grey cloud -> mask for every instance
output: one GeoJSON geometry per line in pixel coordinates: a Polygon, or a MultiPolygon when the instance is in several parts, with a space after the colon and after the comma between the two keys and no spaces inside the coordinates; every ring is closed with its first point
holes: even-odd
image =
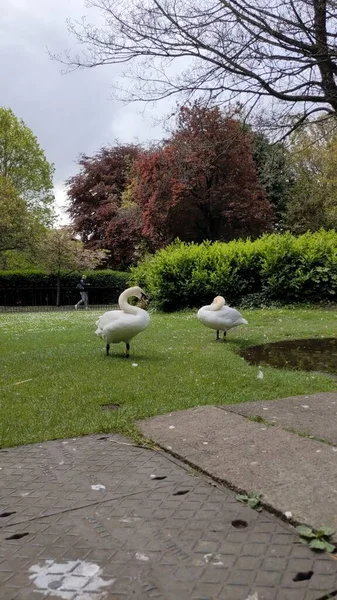
{"type": "MultiPolygon", "coordinates": [[[[147,111],[145,118],[140,116],[136,105],[126,106],[110,99],[111,85],[120,74],[120,68],[114,66],[74,72],[62,76],[60,63],[51,60],[47,52],[47,45],[55,54],[71,47],[73,42],[67,31],[66,22],[67,17],[78,19],[85,13],[83,0],[1,0],[0,31],[0,71],[2,85],[0,104],[11,108],[33,130],[50,161],[54,162],[56,167],[55,184],[58,189],[62,188],[65,179],[76,171],[75,161],[81,152],[91,154],[101,146],[112,142],[118,137],[120,141],[131,142],[137,138],[141,141],[161,137],[162,129],[160,124],[153,128],[151,112],[147,111]]],[[[167,103],[161,111],[169,108],[167,103]]]]}

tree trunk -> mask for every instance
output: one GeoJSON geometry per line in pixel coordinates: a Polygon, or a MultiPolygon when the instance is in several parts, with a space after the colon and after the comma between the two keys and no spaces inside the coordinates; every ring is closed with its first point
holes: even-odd
{"type": "Polygon", "coordinates": [[[326,100],[333,108],[336,113],[337,110],[337,86],[335,80],[336,71],[337,71],[335,63],[331,56],[332,53],[329,44],[327,32],[327,0],[314,0],[314,14],[315,12],[314,22],[317,53],[318,67],[320,71],[322,80],[322,88],[325,94],[326,100]]]}
{"type": "Polygon", "coordinates": [[[60,306],[60,276],[58,273],[57,277],[56,290],[57,291],[56,298],[56,305],[57,307],[60,306]]]}

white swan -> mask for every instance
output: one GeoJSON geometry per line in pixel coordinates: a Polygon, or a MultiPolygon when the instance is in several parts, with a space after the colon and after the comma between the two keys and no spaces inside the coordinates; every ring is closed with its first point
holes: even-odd
{"type": "Polygon", "coordinates": [[[116,343],[125,342],[126,346],[126,357],[129,358],[130,340],[143,330],[147,328],[150,322],[150,317],[148,312],[139,307],[130,305],[127,301],[130,297],[135,296],[139,299],[146,298],[146,296],[139,286],[126,289],[119,297],[118,302],[120,310],[114,310],[106,312],[98,319],[96,323],[97,329],[95,333],[106,342],[106,354],[109,355],[110,343],[116,343]]]}
{"type": "Polygon", "coordinates": [[[224,339],[225,339],[227,331],[240,325],[248,324],[247,320],[243,318],[239,311],[235,309],[225,305],[225,299],[220,296],[216,296],[211,305],[205,306],[199,309],[197,316],[201,323],[207,327],[217,331],[216,339],[219,340],[219,331],[224,331],[224,339]]]}

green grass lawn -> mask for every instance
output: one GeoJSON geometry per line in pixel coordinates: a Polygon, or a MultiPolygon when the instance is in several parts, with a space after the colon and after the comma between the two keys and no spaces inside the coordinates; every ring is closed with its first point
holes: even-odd
{"type": "Polygon", "coordinates": [[[337,336],[337,313],[331,310],[313,309],[269,309],[263,310],[243,311],[250,325],[230,331],[226,343],[215,343],[215,333],[203,327],[192,312],[168,315],[153,313],[150,327],[132,342],[130,360],[124,359],[124,345],[111,346],[111,357],[105,357],[104,343],[94,335],[97,313],[93,311],[48,313],[4,314],[0,316],[0,447],[100,432],[112,432],[135,433],[134,422],[138,419],[198,405],[235,403],[261,399],[268,400],[291,395],[337,390],[337,380],[325,375],[265,368],[263,381],[257,379],[257,367],[249,366],[238,354],[239,349],[249,345],[290,338],[337,336]],[[117,402],[122,407],[116,412],[103,412],[100,405],[117,402]]]}

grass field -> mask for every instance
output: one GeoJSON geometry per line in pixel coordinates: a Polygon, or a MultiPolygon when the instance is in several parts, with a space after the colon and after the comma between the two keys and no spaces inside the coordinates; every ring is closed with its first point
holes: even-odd
{"type": "Polygon", "coordinates": [[[229,332],[227,343],[216,343],[214,332],[203,327],[191,312],[167,315],[154,313],[150,327],[132,342],[130,360],[124,359],[124,345],[111,346],[111,356],[106,358],[103,342],[94,335],[97,313],[93,311],[86,312],[6,314],[0,316],[0,447],[100,432],[112,432],[135,433],[134,423],[137,419],[198,405],[235,403],[261,399],[267,400],[292,395],[337,390],[337,380],[327,376],[308,373],[264,368],[264,380],[257,380],[257,367],[249,366],[238,354],[240,348],[253,344],[290,338],[337,336],[337,313],[331,310],[313,309],[270,309],[266,310],[243,311],[250,325],[229,332]],[[102,411],[101,404],[118,403],[122,407],[116,412],[102,411]]]}

